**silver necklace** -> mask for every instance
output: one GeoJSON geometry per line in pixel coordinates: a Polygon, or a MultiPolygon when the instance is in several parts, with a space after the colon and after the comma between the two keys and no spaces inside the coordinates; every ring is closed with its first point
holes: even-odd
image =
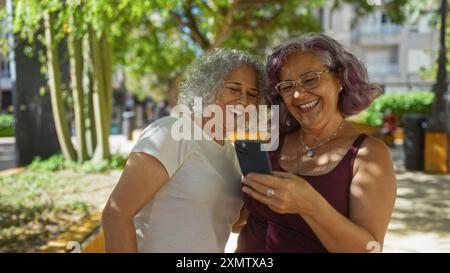
{"type": "Polygon", "coordinates": [[[340,124],[339,126],[334,133],[327,138],[325,140],[318,144],[313,147],[309,147],[304,144],[303,137],[301,133],[300,134],[300,141],[306,152],[307,156],[311,158],[314,157],[315,153],[314,150],[330,141],[333,137],[335,137],[337,133],[338,133],[342,126],[344,121],[344,119],[343,119],[340,124]]]}

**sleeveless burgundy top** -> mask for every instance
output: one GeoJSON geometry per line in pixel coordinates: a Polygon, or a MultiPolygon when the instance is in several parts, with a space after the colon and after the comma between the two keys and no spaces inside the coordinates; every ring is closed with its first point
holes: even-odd
{"type": "MultiPolygon", "coordinates": [[[[273,211],[267,206],[244,194],[244,203],[249,212],[249,216],[246,225],[239,234],[236,252],[328,252],[313,231],[299,214],[279,214],[273,211]]],[[[351,181],[353,177],[353,162],[362,143],[367,136],[366,134],[360,134],[350,148],[343,158],[333,170],[323,175],[312,176],[300,175],[339,212],[347,218],[349,215],[349,193],[351,181]]],[[[279,146],[277,150],[269,153],[273,171],[284,171],[279,164],[279,155],[284,137],[281,137],[279,146]]]]}

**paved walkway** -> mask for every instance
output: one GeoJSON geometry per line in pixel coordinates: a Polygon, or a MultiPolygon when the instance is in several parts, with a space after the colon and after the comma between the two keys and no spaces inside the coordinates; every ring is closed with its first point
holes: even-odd
{"type": "Polygon", "coordinates": [[[125,136],[123,135],[111,135],[109,139],[110,143],[111,151],[111,153],[115,153],[118,152],[124,155],[128,155],[131,150],[138,139],[136,137],[131,141],[127,140],[125,136]]]}
{"type": "Polygon", "coordinates": [[[15,138],[13,137],[0,137],[0,170],[3,170],[15,167],[15,138]]]}
{"type": "Polygon", "coordinates": [[[412,172],[404,170],[403,161],[403,150],[401,146],[397,146],[392,149],[392,154],[396,170],[396,174],[398,187],[396,203],[389,229],[385,240],[385,252],[450,252],[450,174],[442,175],[438,175],[426,174],[422,172],[412,172]]]}

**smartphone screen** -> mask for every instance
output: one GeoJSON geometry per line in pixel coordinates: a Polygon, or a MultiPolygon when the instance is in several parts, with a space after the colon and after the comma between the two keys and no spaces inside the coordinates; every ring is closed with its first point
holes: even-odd
{"type": "Polygon", "coordinates": [[[272,170],[269,158],[268,151],[261,151],[261,142],[256,140],[236,140],[235,143],[235,148],[238,159],[242,173],[245,175],[252,172],[255,173],[272,174],[272,170]]]}

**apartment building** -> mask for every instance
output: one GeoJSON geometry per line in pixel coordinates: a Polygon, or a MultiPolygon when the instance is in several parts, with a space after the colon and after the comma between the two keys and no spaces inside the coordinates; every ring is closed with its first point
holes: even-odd
{"type": "Polygon", "coordinates": [[[433,79],[421,79],[421,69],[429,69],[435,61],[438,47],[438,31],[429,25],[430,15],[424,16],[414,25],[406,23],[401,25],[394,24],[386,14],[381,4],[375,6],[375,11],[361,19],[352,28],[352,20],[354,16],[354,8],[349,5],[344,5],[340,8],[332,11],[328,0],[323,8],[319,13],[325,32],[341,42],[354,53],[366,64],[371,81],[382,85],[386,93],[403,92],[413,90],[429,90],[433,83],[433,79]]]}
{"type": "MultiPolygon", "coordinates": [[[[0,113],[5,112],[12,111],[12,86],[11,75],[10,71],[9,58],[6,52],[0,52],[0,113]]],[[[0,21],[0,28],[6,28],[6,21],[0,21]]],[[[0,0],[0,5],[3,6],[6,4],[5,0],[0,0]]],[[[6,37],[1,37],[4,38],[6,37]]]]}
{"type": "Polygon", "coordinates": [[[0,112],[7,112],[12,110],[10,106],[12,105],[12,82],[10,76],[10,71],[8,59],[0,53],[0,108],[0,112]]]}

